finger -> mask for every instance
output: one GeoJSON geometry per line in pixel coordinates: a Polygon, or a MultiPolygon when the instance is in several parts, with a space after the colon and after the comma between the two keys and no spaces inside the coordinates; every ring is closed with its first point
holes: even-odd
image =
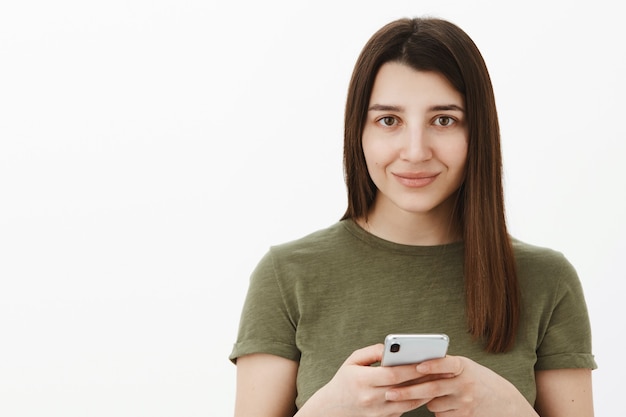
{"type": "Polygon", "coordinates": [[[459,408],[455,404],[451,396],[445,396],[436,398],[428,402],[427,406],[428,410],[434,413],[441,413],[453,411],[457,410],[459,408]]]}
{"type": "Polygon", "coordinates": [[[392,404],[396,405],[392,408],[388,407],[388,411],[395,411],[399,412],[404,413],[414,410],[429,403],[430,399],[417,399],[419,400],[397,401],[390,401],[386,404],[392,404]]]}
{"type": "Polygon", "coordinates": [[[418,384],[400,387],[394,387],[385,392],[385,399],[388,401],[399,401],[422,400],[426,402],[430,401],[435,398],[450,395],[454,389],[446,379],[439,379],[418,384]]]}
{"type": "Polygon", "coordinates": [[[450,376],[458,376],[464,371],[463,362],[460,356],[446,356],[445,358],[429,360],[421,363],[416,366],[417,372],[427,375],[438,374],[446,374],[450,376]]]}
{"type": "Polygon", "coordinates": [[[410,385],[418,382],[425,376],[417,371],[415,365],[401,365],[397,366],[378,367],[376,371],[378,376],[377,379],[377,386],[383,387],[386,386],[410,385]]]}
{"type": "Polygon", "coordinates": [[[408,396],[406,391],[402,389],[398,389],[394,388],[389,390],[385,392],[385,400],[389,402],[403,403],[407,403],[411,402],[417,406],[415,408],[430,402],[434,399],[431,397],[422,398],[412,397],[408,396]]]}
{"type": "Polygon", "coordinates": [[[381,360],[384,349],[384,345],[379,343],[374,345],[368,346],[357,350],[352,353],[346,360],[343,364],[355,365],[368,366],[381,360]]]}

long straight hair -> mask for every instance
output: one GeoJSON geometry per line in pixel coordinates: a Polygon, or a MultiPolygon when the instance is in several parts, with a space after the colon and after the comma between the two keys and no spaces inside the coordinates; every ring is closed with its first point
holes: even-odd
{"type": "Polygon", "coordinates": [[[470,334],[483,341],[485,350],[491,352],[505,352],[514,346],[520,315],[520,295],[512,246],[505,222],[499,125],[491,80],[481,54],[471,38],[457,26],[444,19],[399,19],[386,25],[373,35],[363,49],[356,63],[349,86],[345,114],[344,143],[344,166],[348,197],[348,207],[342,219],[356,219],[366,217],[374,201],[377,190],[368,172],[362,147],[362,135],[374,81],[380,67],[387,62],[398,62],[422,71],[433,71],[441,74],[464,96],[468,130],[468,150],[464,181],[459,190],[453,212],[454,220],[461,226],[464,243],[464,279],[467,323],[470,334]]]}

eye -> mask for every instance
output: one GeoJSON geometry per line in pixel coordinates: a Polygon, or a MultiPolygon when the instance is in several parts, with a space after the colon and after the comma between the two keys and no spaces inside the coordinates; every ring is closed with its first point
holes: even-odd
{"type": "Polygon", "coordinates": [[[447,116],[439,116],[435,119],[434,123],[435,125],[443,127],[447,127],[451,126],[457,122],[454,118],[447,116]]]}
{"type": "Polygon", "coordinates": [[[377,123],[385,127],[392,127],[398,124],[398,121],[395,117],[391,116],[384,116],[377,120],[377,123]]]}

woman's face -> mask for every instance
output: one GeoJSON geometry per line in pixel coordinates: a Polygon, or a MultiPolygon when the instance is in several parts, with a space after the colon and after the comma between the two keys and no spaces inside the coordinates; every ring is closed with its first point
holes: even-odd
{"type": "Polygon", "coordinates": [[[362,138],[363,150],[369,173],[378,190],[374,204],[377,212],[383,211],[387,214],[394,215],[402,212],[426,214],[445,210],[448,215],[453,203],[451,197],[463,182],[468,140],[463,97],[440,73],[419,71],[397,62],[388,62],[381,67],[375,79],[362,138]]]}

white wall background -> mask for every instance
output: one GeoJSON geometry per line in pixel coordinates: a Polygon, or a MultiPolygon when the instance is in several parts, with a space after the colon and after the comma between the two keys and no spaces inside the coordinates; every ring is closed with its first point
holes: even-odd
{"type": "Polygon", "coordinates": [[[108,2],[9,0],[0,3],[0,416],[225,416],[233,414],[235,367],[227,360],[235,335],[250,272],[269,245],[287,241],[335,222],[346,207],[341,162],[343,105],[349,76],[360,48],[376,29],[395,18],[428,14],[446,18],[462,26],[476,41],[490,67],[501,116],[510,227],[516,237],[563,251],[579,271],[588,300],[599,369],[594,372],[596,416],[618,415],[622,411],[625,272],[621,261],[626,250],[626,204],[624,196],[626,141],[624,110],[626,59],[623,44],[626,32],[616,1],[529,1],[514,3],[495,1],[234,1],[112,0],[108,2]]]}

